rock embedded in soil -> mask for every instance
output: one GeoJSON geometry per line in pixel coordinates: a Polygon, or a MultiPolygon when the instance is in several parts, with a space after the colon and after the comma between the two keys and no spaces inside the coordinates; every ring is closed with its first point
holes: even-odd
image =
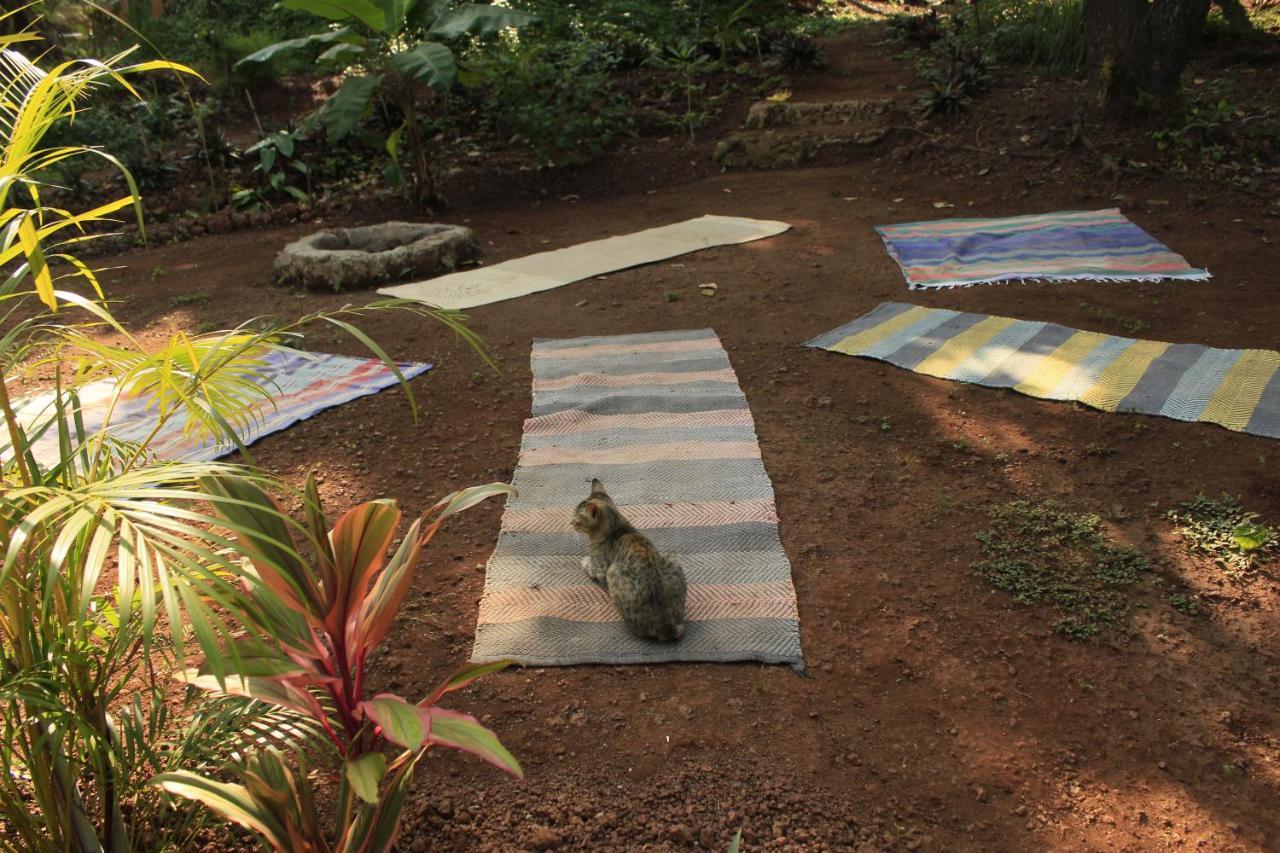
{"type": "Polygon", "coordinates": [[[530,832],[529,844],[532,849],[536,851],[543,851],[554,850],[561,846],[562,840],[559,834],[555,831],[547,827],[537,826],[530,832]]]}
{"type": "Polygon", "coordinates": [[[750,130],[780,127],[841,125],[866,122],[884,115],[893,107],[893,100],[886,98],[874,98],[817,103],[762,101],[751,106],[745,124],[750,130]]]}
{"type": "Polygon", "coordinates": [[[461,226],[433,223],[414,223],[393,221],[372,226],[330,229],[313,234],[287,245],[275,260],[275,279],[281,285],[301,285],[310,289],[338,291],[364,289],[412,277],[428,277],[452,271],[461,263],[478,257],[480,250],[471,229],[461,226]]]}

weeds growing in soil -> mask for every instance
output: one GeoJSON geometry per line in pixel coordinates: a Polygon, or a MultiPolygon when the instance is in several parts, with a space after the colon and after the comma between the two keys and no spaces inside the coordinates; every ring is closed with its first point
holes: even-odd
{"type": "Polygon", "coordinates": [[[1024,64],[1055,74],[1077,76],[1083,73],[1085,66],[1084,0],[984,0],[970,5],[970,18],[959,34],[962,39],[981,46],[1002,62],[1024,64]]]}
{"type": "Polygon", "coordinates": [[[1089,639],[1108,629],[1124,629],[1131,605],[1131,588],[1150,570],[1149,563],[1139,550],[1117,546],[1107,537],[1099,515],[1072,513],[1053,501],[1015,501],[990,508],[991,529],[975,534],[986,557],[973,567],[995,587],[1011,594],[1021,604],[1050,606],[1054,612],[1053,629],[1058,633],[1074,639],[1089,639]]]}
{"type": "Polygon", "coordinates": [[[1247,191],[1260,189],[1264,168],[1280,159],[1280,99],[1272,93],[1243,91],[1228,78],[1208,81],[1194,81],[1184,91],[1182,114],[1174,125],[1151,133],[1157,148],[1171,156],[1175,168],[1184,172],[1203,167],[1247,191]]]}
{"type": "Polygon", "coordinates": [[[1207,556],[1231,576],[1239,578],[1274,560],[1280,541],[1276,528],[1263,523],[1257,513],[1246,511],[1236,497],[1227,495],[1214,499],[1201,494],[1166,514],[1189,551],[1207,556]]]}

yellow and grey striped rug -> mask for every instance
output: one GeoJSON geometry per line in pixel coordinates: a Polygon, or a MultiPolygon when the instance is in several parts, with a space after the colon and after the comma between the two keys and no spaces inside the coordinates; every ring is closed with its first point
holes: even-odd
{"type": "Polygon", "coordinates": [[[884,302],[865,316],[808,342],[811,347],[881,360],[922,374],[992,387],[1007,388],[1042,399],[1077,401],[1100,410],[1159,415],[1179,420],[1215,423],[1232,430],[1280,439],[1280,352],[1255,349],[1222,349],[1119,337],[1049,323],[884,302]]]}

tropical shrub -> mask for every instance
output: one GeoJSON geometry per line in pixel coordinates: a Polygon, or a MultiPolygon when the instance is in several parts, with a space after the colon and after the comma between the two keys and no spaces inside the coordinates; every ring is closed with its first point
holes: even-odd
{"type": "Polygon", "coordinates": [[[617,136],[628,130],[628,103],[613,81],[618,61],[596,42],[560,43],[504,44],[486,54],[479,64],[485,78],[480,109],[488,129],[502,139],[526,146],[539,161],[556,164],[582,162],[607,150],[617,136]]]}
{"type": "MultiPolygon", "coordinates": [[[[150,776],[178,768],[215,769],[250,743],[289,746],[306,731],[298,714],[241,698],[207,701],[173,688],[166,672],[187,665],[197,645],[213,675],[225,675],[219,653],[234,641],[229,627],[245,622],[258,601],[246,593],[236,535],[252,535],[207,510],[209,478],[239,478],[268,490],[278,484],[249,466],[157,461],[149,437],[130,442],[112,435],[113,416],[125,399],[148,394],[159,429],[177,419],[194,435],[231,441],[269,398],[262,357],[313,323],[328,323],[354,335],[398,371],[375,344],[350,324],[363,311],[322,312],[260,332],[252,321],[234,330],[204,335],[176,334],[158,348],[147,348],[113,317],[94,272],[73,253],[115,214],[132,206],[142,225],[136,181],[116,157],[100,148],[49,144],[47,136],[80,112],[89,97],[115,86],[138,98],[130,79],[156,68],[188,73],[190,69],[164,62],[129,63],[130,50],[104,60],[67,60],[43,69],[17,49],[38,42],[36,34],[25,30],[0,36],[0,271],[0,307],[6,323],[0,338],[0,756],[0,845],[50,851],[112,851],[186,845],[197,827],[191,813],[173,813],[170,797],[147,785],[150,776]],[[48,204],[42,177],[71,159],[95,156],[119,173],[129,193],[81,213],[48,204]],[[32,364],[52,374],[52,389],[24,405],[10,398],[11,383],[32,364]],[[80,391],[91,380],[104,380],[110,390],[101,426],[87,427],[80,391]]],[[[415,309],[454,328],[474,345],[480,345],[453,314],[415,309]]]]}
{"type": "Polygon", "coordinates": [[[233,530],[250,565],[245,570],[254,606],[243,611],[247,639],[233,641],[224,649],[229,662],[218,668],[210,664],[186,674],[189,684],[246,697],[305,716],[322,731],[342,764],[333,829],[326,829],[317,817],[311,780],[302,763],[295,775],[275,748],[253,753],[239,771],[244,784],[227,784],[187,770],[165,774],[156,780],[169,793],[198,800],[227,819],[251,829],[276,850],[388,851],[397,837],[401,807],[416,764],[429,747],[443,746],[471,752],[515,775],[523,775],[518,762],[475,717],[437,705],[444,696],[508,664],[501,662],[467,665],[417,703],[389,693],[372,694],[367,683],[367,656],[385,639],[412,584],[414,568],[423,549],[446,518],[492,496],[513,491],[503,483],[465,489],[444,498],[413,523],[391,558],[386,557],[402,515],[393,500],[363,503],[345,512],[329,531],[314,479],[309,477],[304,494],[305,522],[300,525],[303,547],[296,543],[284,516],[260,485],[242,477],[214,476],[201,482],[218,516],[233,530]],[[303,554],[315,553],[313,564],[303,554]]]}
{"type": "Polygon", "coordinates": [[[532,27],[532,37],[547,43],[593,40],[613,52],[626,67],[639,67],[651,56],[692,41],[711,58],[727,60],[737,55],[756,56],[759,52],[758,38],[764,29],[786,29],[797,20],[787,0],[674,0],[664,3],[654,3],[649,0],[589,0],[567,3],[556,0],[510,0],[510,5],[537,15],[537,24],[532,27]]]}
{"type": "Polygon", "coordinates": [[[488,37],[508,28],[521,26],[530,20],[529,14],[504,7],[442,0],[280,0],[283,8],[301,10],[342,25],[304,37],[283,41],[254,52],[240,61],[239,65],[268,62],[286,52],[325,47],[318,61],[339,69],[360,69],[345,77],[340,87],[323,105],[316,116],[331,141],[338,141],[350,134],[381,97],[395,106],[398,124],[382,141],[390,159],[386,175],[393,184],[401,182],[401,145],[407,154],[409,199],[421,207],[437,204],[440,200],[419,111],[424,98],[445,95],[458,81],[458,66],[451,42],[468,37],[488,37]]]}

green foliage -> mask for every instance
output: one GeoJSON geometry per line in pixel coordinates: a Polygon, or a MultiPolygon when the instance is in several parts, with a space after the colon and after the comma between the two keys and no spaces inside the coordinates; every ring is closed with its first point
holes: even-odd
{"type": "Polygon", "coordinates": [[[694,42],[687,41],[678,45],[672,46],[651,58],[652,65],[672,73],[676,81],[676,90],[683,101],[683,113],[676,116],[676,124],[688,133],[691,143],[695,138],[696,129],[706,123],[712,115],[705,102],[705,83],[700,78],[710,69],[711,61],[707,54],[700,52],[694,42]]]}
{"type": "Polygon", "coordinates": [[[581,0],[571,3],[554,0],[512,0],[511,5],[534,13],[539,21],[529,31],[529,37],[549,43],[591,40],[612,55],[623,69],[642,67],[652,56],[692,41],[698,50],[713,59],[726,60],[736,55],[757,54],[760,36],[770,29],[788,29],[797,22],[786,0],[676,0],[657,4],[649,0],[581,0]]]}
{"type": "Polygon", "coordinates": [[[235,206],[243,208],[257,208],[268,205],[275,199],[288,198],[304,203],[310,200],[310,193],[291,182],[299,178],[309,185],[310,181],[310,168],[300,155],[299,144],[305,141],[305,135],[300,132],[278,131],[267,134],[262,140],[244,150],[246,155],[258,154],[258,160],[252,171],[260,178],[260,185],[256,188],[239,189],[231,194],[231,201],[235,206]]]}
{"type": "Polygon", "coordinates": [[[771,54],[777,59],[779,67],[784,70],[798,72],[809,72],[825,69],[828,65],[828,60],[822,49],[810,35],[794,31],[783,33],[771,41],[770,48],[771,54]]]}
{"type": "MultiPolygon", "coordinates": [[[[114,92],[115,97],[100,98],[94,106],[78,111],[72,119],[53,128],[47,138],[51,147],[68,146],[111,151],[123,164],[142,190],[152,192],[170,188],[181,173],[181,158],[195,155],[200,146],[200,120],[183,97],[155,93],[145,99],[137,99],[124,92],[114,92]]],[[[57,180],[76,192],[88,190],[84,180],[85,174],[98,169],[101,159],[87,150],[75,156],[60,160],[53,169],[57,180]]],[[[123,184],[123,178],[117,173],[109,176],[123,184]]]]}
{"type": "Polygon", "coordinates": [[[378,95],[396,104],[401,124],[384,137],[384,147],[391,158],[388,176],[399,175],[401,142],[407,143],[410,199],[419,207],[437,203],[440,199],[418,113],[418,101],[427,91],[443,97],[459,80],[452,42],[465,38],[485,38],[528,23],[532,18],[527,13],[499,6],[444,0],[281,0],[284,8],[308,13],[342,26],[269,46],[240,60],[238,67],[273,61],[282,54],[308,49],[322,43],[334,43],[320,58],[337,70],[359,67],[361,73],[345,77],[338,91],[326,101],[317,114],[331,141],[341,141],[374,109],[378,95]]]}
{"type": "Polygon", "coordinates": [[[1051,606],[1055,614],[1054,631],[1077,640],[1093,637],[1105,629],[1123,628],[1130,608],[1130,590],[1150,568],[1141,551],[1115,546],[1108,538],[1097,515],[1071,513],[1053,501],[1039,502],[1015,501],[990,508],[991,529],[976,534],[986,558],[973,567],[995,587],[1011,594],[1021,604],[1051,606]]]}
{"type": "Polygon", "coordinates": [[[236,67],[238,60],[268,45],[306,32],[305,28],[310,22],[308,15],[256,0],[167,0],[164,15],[152,18],[148,2],[130,3],[130,24],[138,32],[132,33],[101,15],[90,15],[86,23],[100,32],[103,40],[140,36],[147,53],[162,58],[179,58],[197,70],[218,92],[239,95],[242,89],[256,90],[273,82],[282,75],[308,72],[314,67],[305,57],[283,55],[268,63],[236,67]]]}
{"type": "Polygon", "coordinates": [[[115,718],[119,735],[118,760],[125,771],[131,847],[144,850],[187,849],[196,842],[196,833],[207,825],[204,816],[194,809],[174,809],[172,799],[150,784],[156,775],[183,770],[217,773],[255,743],[261,748],[269,745],[292,749],[301,746],[308,734],[306,724],[293,713],[276,711],[264,703],[247,701],[237,697],[213,698],[197,690],[183,689],[179,697],[166,696],[163,691],[153,686],[124,700],[115,718]]]}
{"type": "Polygon", "coordinates": [[[889,30],[894,37],[913,46],[927,48],[944,38],[948,32],[947,25],[936,9],[930,8],[926,13],[913,15],[909,14],[897,15],[890,19],[889,30]]]}
{"type": "Polygon", "coordinates": [[[523,42],[501,45],[484,57],[479,67],[485,78],[480,107],[482,119],[488,130],[505,140],[527,146],[538,160],[555,164],[583,162],[606,150],[629,126],[629,106],[613,79],[617,61],[590,42],[547,44],[535,41],[527,46],[523,42]]]}
{"type": "Polygon", "coordinates": [[[1186,171],[1201,167],[1220,174],[1232,183],[1250,190],[1259,190],[1262,172],[1267,165],[1280,159],[1280,99],[1270,92],[1244,93],[1229,77],[1206,81],[1197,81],[1184,90],[1182,112],[1175,125],[1152,133],[1157,148],[1171,155],[1177,168],[1186,171]]]}
{"type": "Polygon", "coordinates": [[[1055,74],[1078,76],[1083,74],[1085,66],[1084,0],[984,0],[971,6],[971,17],[960,33],[961,38],[981,47],[1002,63],[1027,65],[1055,74]]]}
{"type": "Polygon", "coordinates": [[[1235,577],[1243,577],[1262,565],[1275,559],[1275,554],[1280,548],[1280,539],[1275,528],[1262,522],[1258,514],[1245,510],[1236,497],[1228,495],[1215,499],[1200,494],[1167,513],[1167,518],[1173,523],[1185,546],[1191,552],[1208,556],[1227,573],[1235,577]]]}
{"type": "Polygon", "coordinates": [[[724,61],[733,56],[752,52],[753,47],[758,54],[760,31],[758,26],[754,26],[756,0],[743,0],[736,5],[724,5],[713,3],[709,9],[703,9],[708,27],[711,33],[718,58],[724,61]]]}
{"type": "Polygon", "coordinates": [[[958,44],[965,48],[978,49],[1001,63],[1031,66],[1051,73],[1078,76],[1084,72],[1085,42],[1083,0],[983,0],[979,2],[955,7],[949,15],[940,15],[935,8],[922,15],[897,16],[890,24],[892,33],[906,44],[928,49],[942,42],[958,44]]]}
{"type": "Polygon", "coordinates": [[[935,49],[922,65],[922,75],[929,84],[929,88],[918,101],[917,109],[924,116],[936,114],[955,114],[963,111],[971,105],[972,96],[986,90],[990,84],[990,71],[987,59],[980,47],[963,45],[958,42],[948,42],[939,49],[935,49]]]}
{"type": "MultiPolygon", "coordinates": [[[[208,514],[206,481],[221,477],[277,489],[279,483],[249,467],[213,462],[159,462],[150,443],[166,424],[181,422],[193,438],[232,443],[270,398],[262,357],[310,323],[327,324],[352,334],[400,375],[379,347],[350,323],[364,312],[341,309],[260,331],[249,328],[193,336],[179,331],[164,341],[143,343],[114,318],[93,270],[72,254],[118,211],[138,206],[137,184],[118,159],[103,149],[50,146],[49,139],[96,93],[113,84],[140,98],[130,79],[151,70],[188,71],[166,62],[127,64],[128,50],[101,61],[66,61],[42,68],[18,50],[37,38],[24,32],[0,37],[0,270],[0,307],[9,322],[0,344],[0,662],[0,805],[8,846],[45,851],[187,847],[198,824],[190,812],[174,813],[169,797],[145,786],[148,775],[178,770],[208,771],[251,744],[291,744],[302,730],[293,710],[238,697],[205,702],[177,691],[164,675],[189,661],[197,646],[214,678],[241,671],[245,659],[224,660],[220,653],[246,638],[231,635],[231,624],[253,621],[256,601],[236,543],[254,530],[208,514]],[[120,173],[129,194],[79,213],[45,203],[43,176],[72,158],[90,156],[120,173]],[[111,431],[121,400],[141,396],[152,398],[156,430],[138,440],[123,440],[111,431]],[[51,390],[21,405],[9,398],[10,379],[30,367],[54,377],[51,390]],[[102,424],[88,427],[80,406],[82,386],[97,379],[107,388],[102,424]]],[[[420,314],[442,320],[476,343],[453,314],[417,309],[420,314]]]]}

